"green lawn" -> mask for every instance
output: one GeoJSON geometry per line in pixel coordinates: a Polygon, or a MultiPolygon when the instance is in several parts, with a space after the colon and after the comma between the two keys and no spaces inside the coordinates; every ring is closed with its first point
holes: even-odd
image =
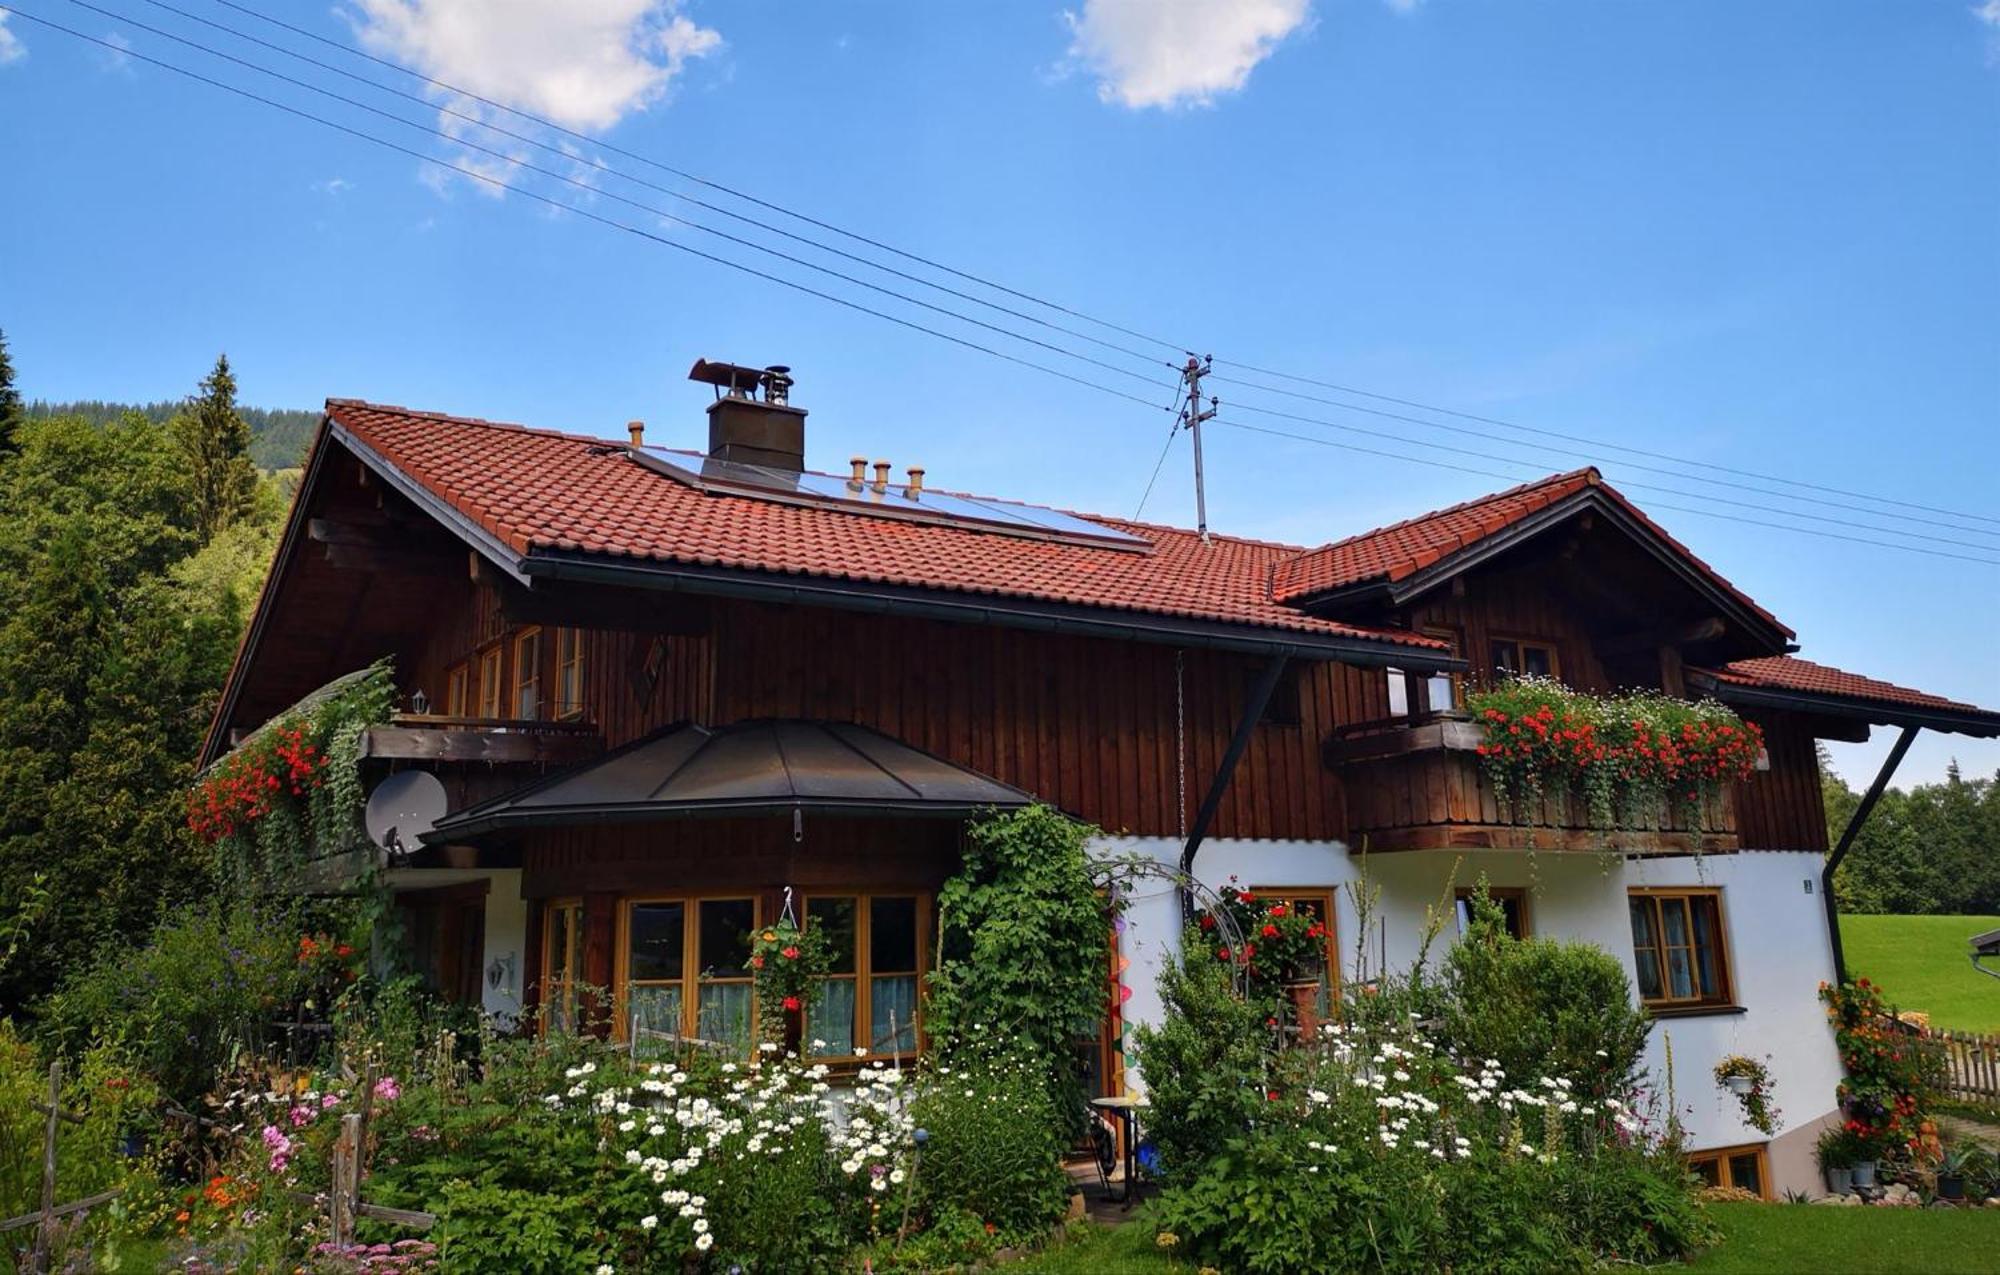
{"type": "MultiPolygon", "coordinates": [[[[1903,1271],[1925,1275],[2000,1275],[2000,1210],[1923,1210],[1751,1204],[1712,1205],[1713,1214],[1727,1239],[1687,1267],[1689,1271],[1767,1275],[1897,1275],[1903,1271]]],[[[1004,1269],[1024,1275],[1192,1275],[1194,1264],[1173,1259],[1155,1246],[1153,1228],[1140,1222],[1113,1229],[1079,1228],[1062,1243],[1004,1269]]]]}
{"type": "Polygon", "coordinates": [[[1841,917],[1841,930],[1851,976],[1865,976],[1880,985],[1898,1008],[1925,1011],[1937,1027],[1984,1032],[2000,1031],[2000,981],[1975,971],[1969,962],[1967,940],[1973,935],[2000,927],[2000,916],[1935,916],[1855,915],[1841,917]]]}

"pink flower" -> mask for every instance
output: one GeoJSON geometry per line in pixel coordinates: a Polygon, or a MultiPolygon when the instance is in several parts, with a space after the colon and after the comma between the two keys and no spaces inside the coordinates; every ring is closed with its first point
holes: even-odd
{"type": "Polygon", "coordinates": [[[376,1098],[383,1101],[396,1101],[400,1096],[401,1090],[398,1082],[393,1076],[385,1076],[376,1081],[373,1092],[376,1098]]]}
{"type": "Polygon", "coordinates": [[[291,1125],[295,1128],[301,1127],[311,1122],[317,1113],[306,1107],[300,1106],[294,1106],[289,1109],[288,1118],[291,1125]]]}

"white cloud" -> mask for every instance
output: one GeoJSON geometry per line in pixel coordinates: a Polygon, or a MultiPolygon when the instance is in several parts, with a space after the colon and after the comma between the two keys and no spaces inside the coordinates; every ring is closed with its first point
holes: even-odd
{"type": "Polygon", "coordinates": [[[101,67],[108,72],[121,72],[130,73],[133,65],[133,60],[129,52],[132,46],[129,39],[120,33],[113,31],[104,37],[106,44],[113,47],[99,49],[95,55],[101,67]]]}
{"type": "Polygon", "coordinates": [[[1981,4],[1977,5],[1972,11],[1977,18],[1993,27],[2000,28],[2000,0],[1984,0],[1981,4]]]}
{"type": "Polygon", "coordinates": [[[1241,90],[1253,69],[1308,20],[1311,0],[1086,0],[1081,13],[1066,14],[1073,34],[1070,57],[1098,74],[1100,98],[1135,109],[1210,104],[1217,95],[1241,90]]]}
{"type": "Polygon", "coordinates": [[[314,192],[334,196],[338,196],[353,188],[353,183],[347,179],[337,176],[321,181],[317,181],[311,184],[311,188],[314,192]]]}
{"type": "Polygon", "coordinates": [[[723,44],[719,32],[698,25],[681,12],[679,0],[351,0],[355,11],[348,17],[369,49],[394,58],[430,76],[578,130],[604,130],[660,99],[688,61],[715,53],[723,44]]]}
{"type": "Polygon", "coordinates": [[[0,66],[25,58],[27,54],[26,46],[19,39],[7,26],[8,13],[4,9],[0,9],[0,66]]]}
{"type": "Polygon", "coordinates": [[[1422,4],[1424,0],[1385,0],[1389,8],[1399,14],[1407,14],[1415,12],[1422,4]]]}

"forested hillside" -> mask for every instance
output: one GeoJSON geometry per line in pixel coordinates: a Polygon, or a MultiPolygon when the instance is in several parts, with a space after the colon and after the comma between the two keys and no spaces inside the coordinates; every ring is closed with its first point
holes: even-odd
{"type": "Polygon", "coordinates": [[[137,411],[104,417],[28,413],[0,336],[0,1019],[17,1015],[93,956],[144,938],[161,915],[208,892],[209,864],[184,826],[184,793],[216,696],[275,545],[289,481],[261,475],[251,459],[251,430],[235,403],[235,381],[226,359],[219,359],[192,396],[162,421],[137,411]]]}
{"type": "MultiPolygon", "coordinates": [[[[240,406],[236,409],[251,431],[250,458],[259,468],[273,471],[298,467],[320,418],[318,410],[270,409],[240,406]]],[[[32,418],[75,417],[97,425],[111,424],[135,414],[157,424],[166,424],[186,408],[186,400],[160,401],[134,404],[92,400],[50,402],[37,399],[26,403],[26,415],[32,418]]]]}
{"type": "MultiPolygon", "coordinates": [[[[1835,882],[1844,911],[1868,913],[2000,914],[2000,778],[1964,779],[1954,762],[1944,782],[1887,790],[1861,831],[1835,882]]],[[[1837,842],[1861,797],[1832,771],[1822,754],[1823,789],[1831,839],[1837,842]]]]}

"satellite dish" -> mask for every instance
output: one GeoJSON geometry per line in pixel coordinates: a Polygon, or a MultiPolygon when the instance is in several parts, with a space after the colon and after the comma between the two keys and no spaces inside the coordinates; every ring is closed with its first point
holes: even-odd
{"type": "Polygon", "coordinates": [[[448,811],[448,799],[444,785],[428,771],[410,770],[393,773],[375,787],[365,805],[364,823],[371,840],[379,847],[402,854],[409,854],[420,847],[422,838],[448,811]]]}

